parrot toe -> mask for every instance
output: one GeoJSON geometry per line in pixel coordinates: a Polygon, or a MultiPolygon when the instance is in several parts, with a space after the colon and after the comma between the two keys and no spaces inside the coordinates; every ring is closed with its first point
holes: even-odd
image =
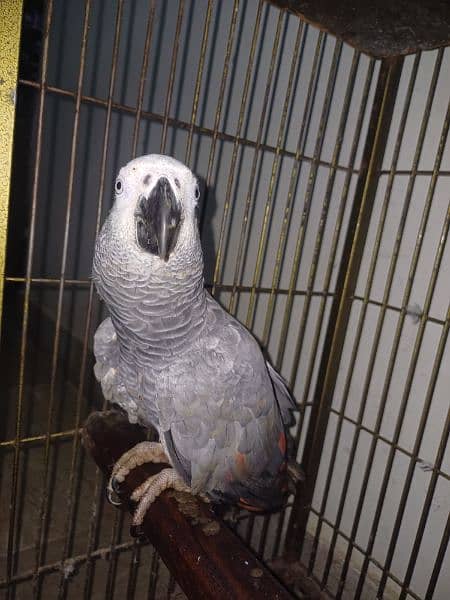
{"type": "Polygon", "coordinates": [[[156,498],[164,491],[170,488],[182,492],[192,492],[189,487],[173,468],[165,468],[157,474],[150,477],[133,492],[131,499],[138,502],[138,505],[133,518],[133,527],[137,527],[141,525],[147,511],[156,498]]]}
{"type": "Polygon", "coordinates": [[[111,477],[110,484],[111,482],[111,487],[113,491],[116,495],[120,496],[121,491],[120,487],[120,483],[115,477],[111,477]]]}
{"type": "Polygon", "coordinates": [[[130,528],[130,535],[135,538],[136,538],[141,541],[143,541],[147,539],[142,525],[132,525],[130,528]]]}
{"type": "Polygon", "coordinates": [[[106,496],[109,503],[113,506],[118,507],[122,505],[122,501],[120,499],[119,494],[116,489],[115,487],[115,483],[112,483],[110,479],[110,482],[107,487],[106,492],[106,496]]]}
{"type": "Polygon", "coordinates": [[[115,464],[107,487],[107,498],[111,505],[117,506],[121,506],[120,496],[121,492],[120,485],[125,479],[129,472],[138,466],[147,462],[160,463],[170,463],[165,454],[161,444],[157,442],[147,442],[145,441],[138,444],[123,454],[115,464]]]}

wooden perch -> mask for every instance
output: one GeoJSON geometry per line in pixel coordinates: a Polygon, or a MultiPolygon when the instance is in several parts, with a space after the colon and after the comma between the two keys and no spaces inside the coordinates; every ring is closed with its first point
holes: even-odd
{"type": "MultiPolygon", "coordinates": [[[[292,600],[292,596],[238,538],[213,512],[207,504],[189,495],[166,491],[151,506],[144,519],[143,528],[145,535],[156,549],[174,577],[189,598],[196,599],[251,600],[257,599],[278,600],[292,600]]],[[[146,439],[144,430],[136,425],[131,425],[122,413],[116,410],[90,414],[83,431],[83,443],[103,472],[108,476],[116,460],[126,451],[137,443],[146,439]]],[[[131,472],[122,486],[124,506],[131,509],[129,498],[133,490],[149,476],[159,471],[165,465],[142,465],[131,472]]]]}

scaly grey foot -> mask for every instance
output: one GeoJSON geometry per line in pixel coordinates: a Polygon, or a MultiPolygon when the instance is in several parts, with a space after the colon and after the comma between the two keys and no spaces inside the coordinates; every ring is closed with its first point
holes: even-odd
{"type": "Polygon", "coordinates": [[[144,441],[135,446],[122,455],[114,465],[107,489],[107,496],[110,503],[116,506],[120,506],[122,502],[114,500],[113,494],[119,494],[119,486],[125,479],[129,472],[138,466],[148,462],[155,463],[164,463],[171,464],[165,453],[161,444],[157,442],[150,442],[144,441]]]}
{"type": "Polygon", "coordinates": [[[173,468],[165,468],[155,475],[150,477],[137,488],[134,491],[131,496],[132,500],[139,503],[133,517],[133,526],[137,527],[142,524],[145,514],[150,506],[159,495],[164,491],[170,488],[177,491],[190,493],[191,489],[183,480],[173,468]]]}

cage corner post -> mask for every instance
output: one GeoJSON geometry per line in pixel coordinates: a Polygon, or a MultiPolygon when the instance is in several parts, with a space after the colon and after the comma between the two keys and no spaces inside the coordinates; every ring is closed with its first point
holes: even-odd
{"type": "Polygon", "coordinates": [[[339,268],[334,299],[331,309],[323,350],[320,362],[310,421],[308,425],[302,460],[306,474],[306,481],[296,494],[289,519],[285,541],[284,554],[287,560],[296,560],[301,556],[307,528],[307,524],[319,470],[322,451],[324,446],[331,406],[352,305],[352,299],[356,286],[377,188],[378,180],[395,103],[403,64],[403,56],[382,59],[370,115],[370,119],[361,161],[360,173],[358,178],[339,268]]]}
{"type": "Polygon", "coordinates": [[[0,182],[0,341],[1,335],[2,312],[6,257],[7,229],[10,188],[10,181],[15,114],[16,96],[18,72],[20,38],[22,15],[22,0],[12,0],[5,2],[0,2],[0,170],[4,175],[0,182]]]}

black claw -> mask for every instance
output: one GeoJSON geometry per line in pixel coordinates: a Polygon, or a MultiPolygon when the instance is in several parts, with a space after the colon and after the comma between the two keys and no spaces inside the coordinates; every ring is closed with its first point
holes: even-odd
{"type": "Polygon", "coordinates": [[[114,476],[112,479],[111,477],[111,486],[114,492],[119,496],[120,496],[121,492],[121,485],[114,476]]]}
{"type": "Polygon", "coordinates": [[[130,530],[130,534],[131,536],[140,540],[143,541],[147,539],[142,525],[131,525],[130,530]]]}
{"type": "Polygon", "coordinates": [[[117,493],[114,489],[110,489],[108,486],[106,490],[106,495],[108,502],[112,505],[116,507],[118,507],[122,505],[122,501],[119,499],[121,498],[115,499],[114,495],[115,496],[119,497],[117,493]]]}

